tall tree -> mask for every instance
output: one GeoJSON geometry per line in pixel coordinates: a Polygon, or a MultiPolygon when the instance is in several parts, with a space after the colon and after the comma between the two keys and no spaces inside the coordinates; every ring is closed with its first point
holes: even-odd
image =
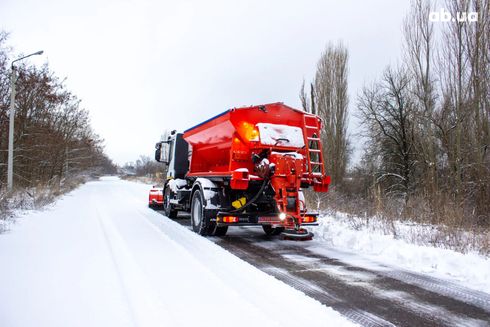
{"type": "Polygon", "coordinates": [[[489,118],[490,72],[489,68],[490,64],[489,51],[490,39],[489,32],[490,6],[488,0],[447,0],[445,4],[453,17],[461,17],[461,13],[478,12],[478,22],[451,20],[444,25],[440,60],[441,92],[442,102],[437,113],[437,125],[444,152],[447,157],[447,165],[449,169],[449,182],[457,201],[462,204],[475,206],[476,212],[488,219],[490,190],[488,186],[490,182],[490,157],[488,153],[490,142],[489,118]]]}
{"type": "Polygon", "coordinates": [[[321,135],[323,144],[326,169],[331,176],[333,185],[340,185],[344,177],[349,157],[349,147],[347,131],[348,113],[348,51],[342,43],[335,45],[329,43],[318,61],[314,84],[311,85],[311,109],[322,118],[324,126],[321,135]]]}
{"type": "Polygon", "coordinates": [[[382,183],[389,192],[396,195],[403,195],[406,200],[415,188],[414,174],[416,161],[414,159],[415,154],[414,109],[409,88],[410,79],[405,69],[401,68],[395,69],[387,68],[381,80],[370,87],[365,87],[359,96],[357,105],[362,123],[366,131],[366,135],[370,141],[371,161],[377,161],[377,182],[382,183]]]}
{"type": "Polygon", "coordinates": [[[305,90],[305,80],[303,80],[299,95],[303,110],[306,112],[311,112],[310,100],[308,95],[306,91],[305,90]]]}
{"type": "Polygon", "coordinates": [[[433,67],[435,51],[435,33],[433,24],[428,19],[430,13],[433,9],[430,2],[426,0],[414,0],[411,4],[411,9],[404,21],[403,30],[405,40],[404,45],[405,55],[404,59],[411,77],[411,88],[414,96],[413,105],[416,112],[415,118],[417,122],[415,126],[418,136],[417,153],[420,158],[421,165],[420,166],[421,171],[418,177],[422,179],[422,185],[430,198],[437,193],[438,188],[437,173],[437,143],[435,139],[433,119],[436,102],[436,84],[433,67]]]}

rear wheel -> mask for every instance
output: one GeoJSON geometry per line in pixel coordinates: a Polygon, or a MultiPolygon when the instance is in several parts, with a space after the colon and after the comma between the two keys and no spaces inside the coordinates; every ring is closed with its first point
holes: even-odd
{"type": "Polygon", "coordinates": [[[191,207],[191,222],[193,231],[203,236],[212,235],[215,229],[215,224],[210,222],[210,211],[205,209],[204,204],[204,200],[200,190],[196,190],[192,196],[191,207]]]}
{"type": "Polygon", "coordinates": [[[172,208],[172,206],[170,202],[170,191],[171,191],[169,187],[166,187],[165,189],[163,205],[164,205],[164,210],[165,214],[168,218],[175,219],[177,216],[178,211],[172,208]]]}
{"type": "Polygon", "coordinates": [[[283,228],[285,227],[277,227],[273,228],[271,225],[262,225],[262,227],[267,236],[273,236],[281,234],[285,229],[283,228]]]}

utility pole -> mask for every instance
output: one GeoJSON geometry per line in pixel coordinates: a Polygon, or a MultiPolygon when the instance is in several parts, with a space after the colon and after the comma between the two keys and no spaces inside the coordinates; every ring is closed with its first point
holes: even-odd
{"type": "Polygon", "coordinates": [[[11,64],[11,95],[10,108],[9,131],[8,154],[7,182],[7,186],[9,193],[13,188],[13,161],[14,153],[13,155],[14,145],[14,132],[15,110],[15,103],[16,89],[15,91],[17,77],[16,70],[14,63],[18,61],[22,60],[34,55],[40,55],[44,52],[42,50],[31,54],[14,60],[11,64]]]}
{"type": "Polygon", "coordinates": [[[8,154],[8,170],[7,179],[8,191],[11,191],[13,187],[13,142],[14,128],[14,124],[15,112],[14,114],[15,106],[15,95],[16,89],[15,91],[16,77],[16,71],[15,67],[12,62],[11,83],[11,93],[10,110],[9,131],[8,154]]]}

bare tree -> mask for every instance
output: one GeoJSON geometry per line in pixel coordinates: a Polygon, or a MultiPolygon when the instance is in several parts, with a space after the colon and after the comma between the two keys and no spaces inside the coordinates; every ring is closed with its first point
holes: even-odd
{"type": "Polygon", "coordinates": [[[490,143],[489,116],[489,86],[490,82],[489,69],[490,62],[489,57],[489,2],[481,0],[466,1],[448,0],[446,4],[454,18],[461,12],[478,11],[478,22],[474,23],[456,21],[449,21],[443,29],[442,45],[439,65],[441,80],[441,93],[442,101],[440,107],[436,113],[436,124],[444,153],[447,157],[450,186],[454,193],[458,202],[462,204],[474,203],[476,210],[486,217],[490,207],[487,203],[490,192],[488,185],[490,181],[490,161],[488,149],[490,143]]]}
{"type": "Polygon", "coordinates": [[[332,44],[327,45],[326,49],[322,54],[318,62],[314,85],[311,85],[311,111],[319,115],[323,120],[324,126],[321,136],[324,147],[324,156],[327,169],[332,178],[332,184],[337,185],[341,184],[344,177],[349,157],[349,146],[347,132],[348,106],[348,51],[341,42],[335,46],[332,44]]]}
{"type": "Polygon", "coordinates": [[[387,68],[380,82],[374,84],[370,87],[365,87],[359,96],[357,105],[362,123],[366,131],[366,135],[370,141],[371,161],[379,160],[376,173],[377,177],[376,181],[383,184],[388,191],[395,195],[402,195],[407,199],[414,189],[416,183],[413,178],[416,162],[414,158],[415,144],[414,121],[414,108],[409,89],[410,79],[407,72],[402,68],[395,69],[387,68]]]}
{"type": "MultiPolygon", "coordinates": [[[[369,140],[362,163],[355,170],[355,184],[363,186],[354,191],[375,206],[372,210],[391,216],[402,214],[411,218],[425,217],[426,221],[461,227],[490,227],[490,135],[490,0],[445,0],[445,8],[454,19],[436,23],[429,21],[430,14],[440,6],[433,0],[413,0],[403,25],[404,47],[402,63],[395,68],[388,68],[377,81],[364,87],[358,96],[357,106],[363,127],[363,133],[369,140]],[[463,19],[472,11],[478,14],[477,22],[463,19]],[[403,198],[405,206],[399,206],[403,198]]],[[[345,149],[342,139],[346,118],[342,109],[347,107],[346,89],[348,84],[342,80],[347,74],[347,51],[329,44],[319,60],[315,79],[308,92],[304,81],[299,95],[305,110],[319,114],[326,125],[321,136],[324,142],[327,167],[335,183],[342,181],[336,169],[342,170],[342,155],[337,149],[345,149]]],[[[354,190],[346,181],[342,193],[354,190]]]]}
{"type": "MultiPolygon", "coordinates": [[[[19,74],[17,82],[17,92],[15,105],[14,162],[14,176],[15,184],[19,187],[29,187],[45,184],[52,185],[56,182],[60,185],[69,178],[82,174],[114,172],[114,166],[103,152],[102,140],[91,130],[88,112],[80,107],[80,100],[65,88],[64,83],[45,65],[40,68],[29,66],[24,62],[17,67],[19,74]]],[[[0,163],[6,162],[7,150],[8,109],[10,104],[10,89],[8,84],[10,73],[8,64],[12,61],[9,57],[11,52],[5,45],[7,34],[1,31],[0,36],[0,163]]],[[[5,185],[6,165],[0,165],[0,190],[5,185]]]]}
{"type": "Polygon", "coordinates": [[[304,111],[309,113],[316,114],[315,95],[315,91],[313,83],[310,83],[310,90],[309,94],[306,92],[305,87],[305,83],[304,79],[300,90],[300,92],[299,97],[302,104],[302,107],[304,111]]]}
{"type": "Polygon", "coordinates": [[[490,108],[490,34],[490,5],[489,1],[478,0],[468,1],[468,10],[479,13],[479,18],[477,23],[467,24],[464,33],[465,51],[468,62],[469,76],[467,88],[469,89],[469,101],[465,110],[469,112],[469,122],[473,146],[470,154],[471,158],[471,162],[468,173],[469,182],[465,182],[465,193],[469,193],[474,199],[476,206],[476,212],[479,217],[484,217],[490,210],[490,205],[488,200],[490,196],[490,108]]]}
{"type": "Polygon", "coordinates": [[[305,112],[311,112],[310,100],[308,95],[305,90],[305,81],[303,80],[299,95],[301,101],[302,107],[305,112]]]}
{"type": "Polygon", "coordinates": [[[438,189],[437,170],[437,143],[435,137],[433,119],[436,102],[435,77],[433,65],[434,61],[435,43],[435,34],[434,27],[428,18],[433,8],[429,0],[414,0],[411,5],[411,9],[404,22],[403,29],[405,41],[404,45],[405,51],[405,55],[404,60],[408,67],[411,78],[411,86],[414,97],[414,110],[418,113],[414,116],[417,121],[415,125],[418,136],[417,152],[420,157],[421,169],[419,176],[424,182],[425,191],[430,197],[436,194],[438,189]]]}

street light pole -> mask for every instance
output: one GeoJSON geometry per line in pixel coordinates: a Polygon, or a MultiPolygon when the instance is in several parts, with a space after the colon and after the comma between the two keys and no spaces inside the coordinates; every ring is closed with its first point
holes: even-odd
{"type": "Polygon", "coordinates": [[[40,55],[44,52],[42,50],[31,54],[14,60],[11,64],[11,95],[10,108],[9,131],[8,154],[7,182],[8,191],[12,191],[13,187],[13,157],[14,133],[15,103],[16,89],[15,91],[17,75],[16,70],[14,63],[18,61],[22,60],[34,55],[40,55]]]}
{"type": "Polygon", "coordinates": [[[11,83],[11,95],[10,108],[9,131],[8,154],[8,170],[7,179],[8,191],[11,191],[13,187],[13,144],[14,126],[14,122],[15,112],[14,114],[15,106],[15,98],[16,92],[15,88],[16,78],[16,72],[15,67],[12,62],[11,83]]]}

